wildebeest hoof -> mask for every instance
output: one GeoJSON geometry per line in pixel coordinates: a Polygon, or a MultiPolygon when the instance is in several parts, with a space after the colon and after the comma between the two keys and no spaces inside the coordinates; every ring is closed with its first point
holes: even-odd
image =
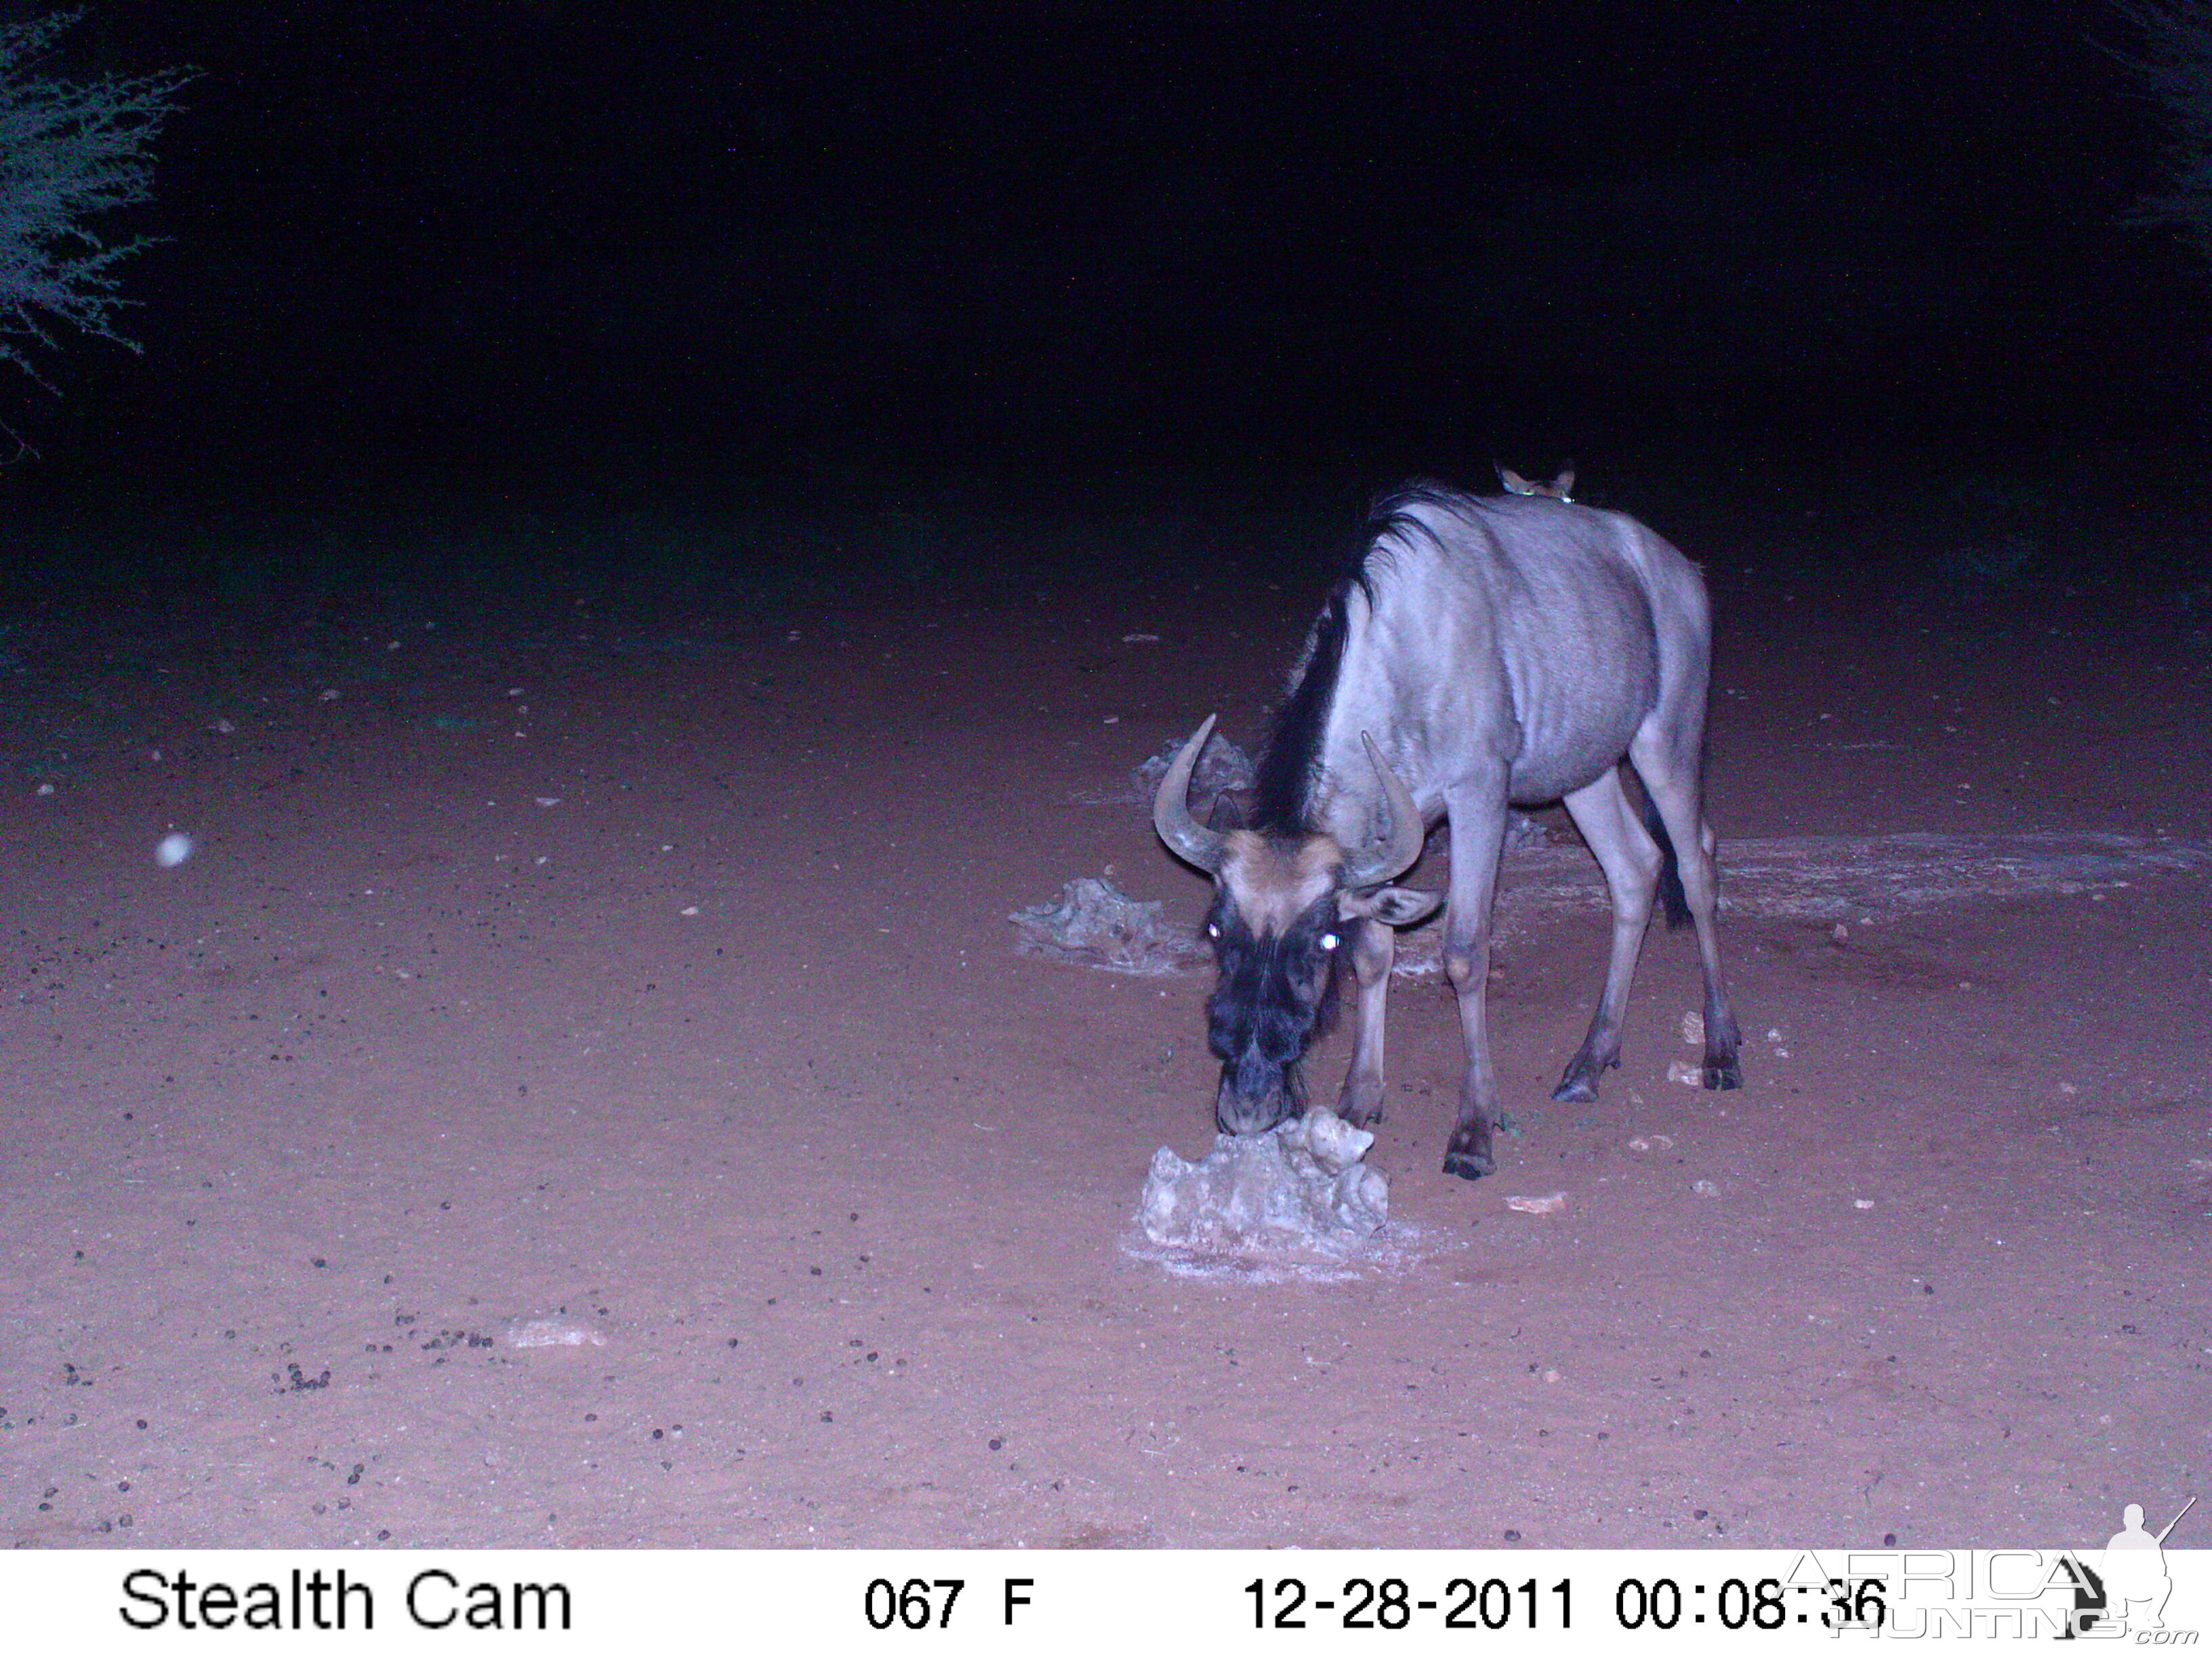
{"type": "Polygon", "coordinates": [[[1466,1152],[1453,1150],[1447,1152],[1443,1166],[1444,1173],[1471,1181],[1495,1171],[1494,1158],[1486,1152],[1466,1152]]]}
{"type": "Polygon", "coordinates": [[[1708,1090],[1723,1091],[1739,1089],[1743,1085],[1740,1061],[1734,1055],[1717,1061],[1709,1058],[1703,1070],[1703,1085],[1708,1090]]]}
{"type": "Polygon", "coordinates": [[[1557,1102],[1589,1103],[1598,1099],[1598,1088],[1605,1071],[1618,1066],[1620,1062],[1617,1048],[1610,1058],[1600,1059],[1586,1045],[1571,1061],[1551,1097],[1557,1102]]]}

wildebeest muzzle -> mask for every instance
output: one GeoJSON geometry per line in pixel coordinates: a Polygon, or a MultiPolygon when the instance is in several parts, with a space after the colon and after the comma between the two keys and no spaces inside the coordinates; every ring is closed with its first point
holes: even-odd
{"type": "Polygon", "coordinates": [[[1236,1135],[1263,1133],[1304,1110],[1296,1063],[1286,1065],[1263,1056],[1255,1042],[1236,1058],[1223,1064],[1217,1098],[1216,1121],[1219,1133],[1236,1135]]]}

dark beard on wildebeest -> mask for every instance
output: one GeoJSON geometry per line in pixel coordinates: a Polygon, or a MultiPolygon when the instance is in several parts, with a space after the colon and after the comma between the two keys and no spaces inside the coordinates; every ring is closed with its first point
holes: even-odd
{"type": "Polygon", "coordinates": [[[1347,930],[1332,892],[1307,908],[1284,933],[1254,934],[1238,916],[1224,888],[1206,919],[1218,963],[1218,981],[1207,1003],[1209,1048],[1224,1066],[1217,1104],[1217,1127],[1224,1133],[1260,1133],[1305,1109],[1302,1061],[1310,1047],[1328,1031],[1337,1007],[1339,975],[1345,952],[1337,943],[1347,930]]]}

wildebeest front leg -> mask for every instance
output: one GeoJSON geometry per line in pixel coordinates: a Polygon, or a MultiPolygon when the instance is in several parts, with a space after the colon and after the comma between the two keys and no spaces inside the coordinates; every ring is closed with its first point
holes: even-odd
{"type": "Polygon", "coordinates": [[[1619,1064],[1624,1018],[1642,943],[1647,931],[1662,859],[1661,850],[1630,807],[1617,767],[1609,769],[1592,784],[1565,796],[1564,804],[1605,873],[1613,912],[1613,936],[1607,976],[1600,1003],[1581,1048],[1570,1061],[1553,1097],[1561,1101],[1595,1101],[1602,1072],[1619,1064]]]}
{"type": "Polygon", "coordinates": [[[1354,1127],[1364,1127],[1381,1121],[1383,1114],[1385,1030],[1388,992],[1395,958],[1395,932],[1389,925],[1370,917],[1349,918],[1342,927],[1358,986],[1358,1025],[1353,1054],[1339,1102],[1338,1114],[1354,1127]]]}
{"type": "Polygon", "coordinates": [[[1450,832],[1450,882],[1443,950],[1444,972],[1456,996],[1466,1058],[1456,1119],[1443,1164],[1444,1172],[1472,1180],[1493,1170],[1492,1138],[1499,1100],[1486,1030],[1486,994],[1492,908],[1506,811],[1504,780],[1501,773],[1493,787],[1447,799],[1450,832]]]}

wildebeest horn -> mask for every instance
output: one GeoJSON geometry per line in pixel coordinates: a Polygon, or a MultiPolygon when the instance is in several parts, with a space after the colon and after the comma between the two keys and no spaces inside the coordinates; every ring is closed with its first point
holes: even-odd
{"type": "Polygon", "coordinates": [[[1153,817],[1157,832],[1173,853],[1190,864],[1211,874],[1218,872],[1224,860],[1225,842],[1224,836],[1199,823],[1189,811],[1188,794],[1191,775],[1200,754],[1212,733],[1218,716],[1210,714],[1181,750],[1161,781],[1155,800],[1153,817]]]}
{"type": "Polygon", "coordinates": [[[1387,841],[1370,843],[1346,860],[1343,880],[1346,888],[1358,889],[1388,882],[1411,867],[1420,855],[1426,830],[1409,790],[1382,757],[1370,736],[1363,732],[1362,743],[1382,785],[1389,811],[1392,832],[1387,841]]]}

